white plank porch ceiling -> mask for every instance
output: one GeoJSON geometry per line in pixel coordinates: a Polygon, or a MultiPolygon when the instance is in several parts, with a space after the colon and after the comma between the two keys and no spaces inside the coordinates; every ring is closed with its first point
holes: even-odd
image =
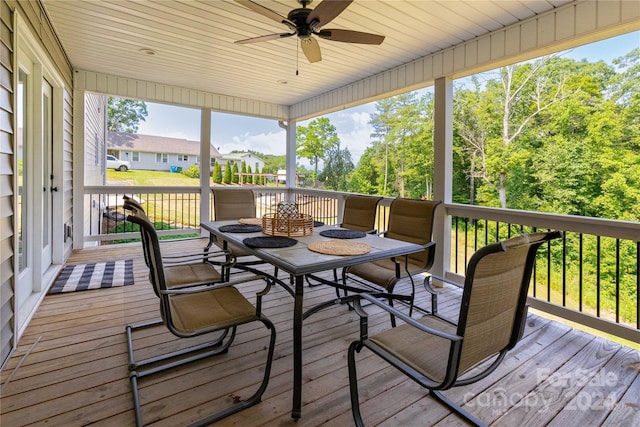
{"type": "MultiPolygon", "coordinates": [[[[237,40],[274,33],[287,32],[287,27],[254,12],[231,0],[137,1],[109,0],[44,0],[46,11],[74,68],[283,105],[291,105],[411,61],[473,39],[565,4],[571,0],[470,1],[396,0],[389,1],[356,0],[325,28],[340,28],[386,35],[386,39],[381,46],[349,44],[319,39],[323,61],[310,65],[300,50],[297,37],[246,45],[233,44],[237,40]],[[157,52],[153,56],[141,53],[139,49],[151,49],[157,52]]],[[[294,0],[269,0],[258,2],[286,17],[290,10],[301,6],[294,0]]],[[[320,2],[316,0],[308,7],[315,8],[320,2]]]]}

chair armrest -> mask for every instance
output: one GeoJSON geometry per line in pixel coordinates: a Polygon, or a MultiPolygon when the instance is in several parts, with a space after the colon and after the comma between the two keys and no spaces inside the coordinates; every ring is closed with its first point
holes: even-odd
{"type": "Polygon", "coordinates": [[[430,275],[424,281],[424,285],[426,290],[433,295],[441,293],[442,289],[433,288],[431,279],[435,279],[443,282],[448,283],[457,287],[461,287],[462,286],[458,283],[446,278],[432,273],[427,273],[430,275]]]}
{"type": "MultiPolygon", "coordinates": [[[[160,294],[170,295],[193,294],[210,291],[214,289],[222,288],[232,286],[249,282],[264,278],[263,276],[256,275],[248,277],[233,281],[224,282],[220,282],[213,284],[202,284],[200,285],[194,284],[194,286],[174,289],[160,290],[160,294]]],[[[270,285],[261,292],[268,292],[270,285]]]]}
{"type": "Polygon", "coordinates": [[[232,264],[232,260],[228,261],[230,257],[233,258],[233,256],[230,252],[222,250],[212,251],[205,252],[203,251],[177,255],[165,256],[162,257],[163,263],[168,266],[188,263],[192,263],[196,261],[211,261],[215,258],[223,257],[225,261],[220,264],[232,264]]]}
{"type": "MultiPolygon", "coordinates": [[[[365,299],[372,304],[377,306],[399,318],[408,324],[420,330],[454,342],[462,341],[463,337],[445,332],[428,326],[418,322],[404,313],[389,305],[378,300],[374,294],[361,293],[363,294],[354,295],[354,304],[356,307],[356,313],[360,314],[362,312],[366,313],[360,303],[360,299],[365,299]]],[[[390,295],[385,294],[385,298],[390,295]]]]}

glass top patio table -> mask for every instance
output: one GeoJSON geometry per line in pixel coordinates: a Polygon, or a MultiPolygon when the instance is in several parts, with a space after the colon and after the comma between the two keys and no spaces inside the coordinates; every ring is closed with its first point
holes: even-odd
{"type": "Polygon", "coordinates": [[[265,236],[262,232],[246,233],[223,232],[218,229],[223,225],[237,224],[237,221],[220,221],[202,222],[201,227],[211,233],[217,239],[242,247],[261,259],[295,276],[299,276],[348,266],[417,252],[424,250],[424,246],[403,241],[380,237],[369,233],[364,237],[356,239],[350,239],[350,241],[366,243],[371,248],[370,252],[362,255],[345,256],[327,255],[311,251],[307,248],[313,242],[330,240],[330,238],[321,236],[319,232],[323,230],[335,229],[335,227],[326,225],[314,228],[313,234],[305,236],[290,236],[298,241],[296,245],[283,248],[251,248],[243,244],[244,238],[265,236]]]}
{"type": "Polygon", "coordinates": [[[330,240],[330,238],[321,236],[319,231],[336,228],[326,225],[314,228],[313,233],[306,236],[291,236],[297,240],[296,245],[280,248],[254,248],[246,246],[243,242],[244,238],[266,236],[261,232],[243,233],[224,232],[219,229],[224,225],[238,224],[237,220],[219,221],[202,222],[201,227],[209,232],[211,241],[219,240],[228,244],[241,247],[257,257],[290,274],[294,279],[295,286],[292,293],[294,297],[293,340],[294,344],[293,353],[294,364],[293,403],[291,416],[295,419],[301,418],[302,370],[302,336],[304,276],[310,274],[393,257],[418,252],[424,250],[425,246],[370,234],[352,241],[366,243],[371,249],[368,253],[360,255],[327,255],[311,251],[308,246],[314,242],[330,240]]]}

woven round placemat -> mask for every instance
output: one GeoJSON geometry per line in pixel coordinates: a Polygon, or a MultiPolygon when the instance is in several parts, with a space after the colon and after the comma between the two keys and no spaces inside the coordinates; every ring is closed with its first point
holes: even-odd
{"type": "Polygon", "coordinates": [[[258,232],[262,231],[262,226],[258,225],[248,224],[230,224],[219,227],[220,232],[241,233],[245,233],[258,232]]]}
{"type": "Polygon", "coordinates": [[[242,218],[237,221],[241,224],[259,225],[262,226],[262,219],[260,218],[242,218]]]}
{"type": "Polygon", "coordinates": [[[308,249],[312,251],[324,254],[331,255],[347,256],[352,255],[362,255],[367,253],[371,250],[370,246],[364,243],[332,239],[329,240],[314,242],[308,245],[308,249]]]}
{"type": "Polygon", "coordinates": [[[275,236],[271,237],[257,237],[247,238],[242,241],[246,246],[254,248],[281,248],[293,246],[297,243],[296,239],[280,236],[275,236]]]}
{"type": "Polygon", "coordinates": [[[315,220],[313,222],[313,226],[316,227],[320,227],[325,225],[325,223],[321,221],[315,220]]]}
{"type": "Polygon", "coordinates": [[[319,233],[321,236],[326,237],[340,239],[348,239],[363,238],[367,234],[361,231],[344,229],[327,229],[329,230],[324,230],[319,233]]]}

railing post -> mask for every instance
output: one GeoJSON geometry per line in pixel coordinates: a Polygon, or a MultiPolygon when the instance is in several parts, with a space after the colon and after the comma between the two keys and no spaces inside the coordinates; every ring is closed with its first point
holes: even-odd
{"type": "MultiPolygon", "coordinates": [[[[210,211],[210,204],[211,190],[210,185],[211,181],[210,176],[211,164],[210,166],[211,148],[211,108],[201,108],[201,125],[200,148],[200,212],[200,221],[207,221],[213,217],[210,211]]],[[[201,229],[201,236],[208,237],[208,232],[201,229]]]]}
{"type": "Polygon", "coordinates": [[[296,120],[289,120],[286,126],[286,176],[287,198],[287,202],[290,203],[295,202],[295,194],[291,193],[290,189],[296,187],[296,135],[296,120]]]}
{"type": "MultiPolygon", "coordinates": [[[[452,166],[453,126],[453,83],[451,79],[444,77],[436,79],[434,87],[435,91],[434,104],[434,199],[443,201],[445,205],[452,202],[452,166]]],[[[446,211],[446,206],[436,209],[433,237],[436,242],[436,252],[433,270],[435,274],[442,275],[450,269],[451,236],[451,217],[446,211]]]]}

